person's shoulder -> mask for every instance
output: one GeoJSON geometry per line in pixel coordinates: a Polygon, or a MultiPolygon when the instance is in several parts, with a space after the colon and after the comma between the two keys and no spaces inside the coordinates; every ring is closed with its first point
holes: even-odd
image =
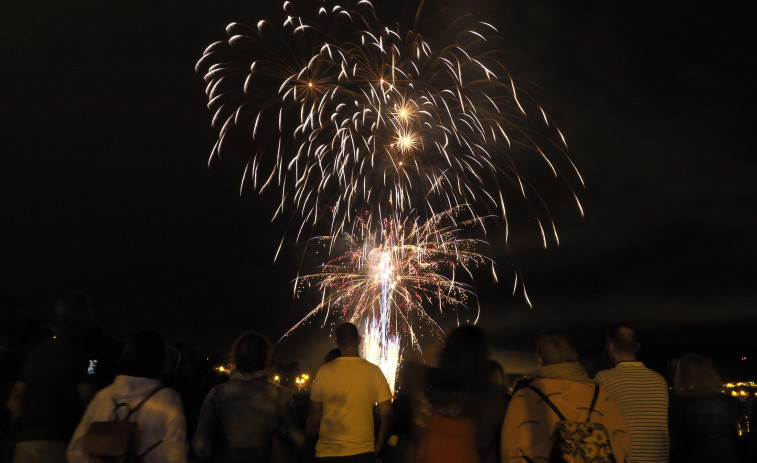
{"type": "Polygon", "coordinates": [[[168,399],[175,400],[180,400],[181,396],[179,392],[173,388],[162,384],[161,389],[156,392],[155,396],[161,396],[168,399]]]}
{"type": "Polygon", "coordinates": [[[586,388],[593,388],[598,383],[588,378],[585,380],[580,380],[556,378],[544,378],[538,377],[533,379],[533,380],[529,385],[537,388],[543,391],[550,390],[561,390],[573,388],[577,388],[581,389],[586,388]]]}

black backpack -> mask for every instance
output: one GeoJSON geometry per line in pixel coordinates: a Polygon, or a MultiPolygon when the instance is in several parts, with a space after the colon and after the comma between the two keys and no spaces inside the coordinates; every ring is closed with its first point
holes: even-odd
{"type": "MultiPolygon", "coordinates": [[[[554,441],[549,459],[549,463],[616,463],[609,441],[609,436],[605,427],[600,423],[592,423],[590,420],[596,404],[599,392],[599,385],[595,385],[594,393],[587,418],[585,422],[573,421],[566,420],[564,416],[542,391],[533,385],[527,386],[540,396],[543,401],[557,414],[560,420],[557,425],[554,432],[554,441]]],[[[526,461],[532,461],[526,457],[526,461]]]]}
{"type": "Polygon", "coordinates": [[[138,455],[134,446],[134,433],[137,423],[129,420],[149,398],[165,387],[161,385],[150,392],[136,405],[131,409],[127,403],[118,403],[114,398],[114,419],[110,421],[97,421],[92,423],[83,437],[83,452],[90,457],[90,461],[94,463],[132,463],[141,462],[146,454],[162,443],[162,439],[138,455]],[[118,419],[118,411],[119,407],[126,407],[129,411],[123,419],[118,419]]]}

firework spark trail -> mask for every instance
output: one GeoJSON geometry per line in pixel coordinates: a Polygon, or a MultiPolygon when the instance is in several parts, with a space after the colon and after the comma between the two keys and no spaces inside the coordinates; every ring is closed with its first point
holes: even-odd
{"type": "MultiPolygon", "coordinates": [[[[491,261],[477,250],[487,244],[474,238],[462,238],[460,231],[479,222],[480,218],[457,220],[467,209],[460,207],[453,210],[441,212],[425,222],[404,218],[384,219],[379,234],[370,233],[367,227],[369,216],[359,218],[355,233],[342,236],[340,242],[347,250],[322,265],[320,272],[299,277],[297,283],[301,287],[315,284],[322,293],[322,302],[287,332],[284,336],[318,315],[338,311],[342,318],[357,324],[366,317],[379,320],[377,327],[381,339],[388,340],[390,335],[399,334],[411,345],[420,348],[415,331],[417,326],[430,327],[436,334],[441,334],[441,329],[426,307],[435,306],[441,314],[448,308],[466,305],[466,301],[474,294],[471,288],[461,277],[472,279],[472,268],[491,261]]],[[[327,247],[336,239],[331,235],[314,239],[327,247]]]]}
{"type": "Polygon", "coordinates": [[[375,217],[414,212],[423,218],[464,203],[479,215],[497,214],[508,220],[504,191],[512,186],[537,206],[535,215],[540,229],[555,229],[547,207],[530,183],[515,169],[529,151],[546,163],[550,173],[571,185],[559,166],[580,175],[565,154],[562,135],[550,122],[549,116],[518,88],[498,59],[498,32],[490,25],[464,15],[452,23],[437,41],[443,45],[434,47],[416,31],[400,32],[381,25],[369,1],[338,3],[328,0],[314,17],[298,15],[292,2],[284,3],[285,19],[280,27],[263,19],[254,28],[237,22],[227,26],[228,40],[212,43],[196,66],[207,82],[208,107],[214,112],[213,125],[220,131],[210,159],[222,152],[228,136],[235,127],[251,132],[254,152],[244,176],[260,191],[277,184],[282,192],[276,216],[293,207],[300,222],[298,237],[306,224],[330,223],[332,235],[349,230],[356,214],[364,210],[378,211],[375,217]],[[518,154],[514,147],[527,148],[518,154]]]}
{"type": "Polygon", "coordinates": [[[363,339],[362,350],[363,358],[379,366],[384,374],[390,387],[390,390],[394,391],[398,369],[401,359],[401,337],[397,334],[391,334],[381,333],[380,321],[374,318],[366,321],[363,333],[363,339]]]}

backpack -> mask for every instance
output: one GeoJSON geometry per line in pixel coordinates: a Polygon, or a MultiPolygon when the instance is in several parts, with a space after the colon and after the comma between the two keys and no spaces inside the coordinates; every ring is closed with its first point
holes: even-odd
{"type": "Polygon", "coordinates": [[[554,441],[549,460],[550,463],[616,463],[609,441],[609,436],[605,427],[600,423],[594,423],[590,421],[599,393],[599,385],[595,385],[594,393],[587,418],[585,422],[573,421],[566,420],[564,416],[542,391],[533,385],[527,386],[539,395],[544,402],[556,413],[560,420],[556,427],[554,441]]]}
{"type": "Polygon", "coordinates": [[[161,385],[150,392],[134,407],[130,408],[127,403],[118,403],[114,398],[114,419],[110,421],[97,421],[92,423],[83,437],[82,451],[90,457],[90,462],[97,463],[133,463],[142,461],[144,456],[162,443],[162,439],[138,455],[134,446],[134,432],[138,423],[129,420],[149,398],[165,387],[161,385]],[[123,419],[118,419],[118,411],[119,407],[126,407],[129,411],[123,419]]]}

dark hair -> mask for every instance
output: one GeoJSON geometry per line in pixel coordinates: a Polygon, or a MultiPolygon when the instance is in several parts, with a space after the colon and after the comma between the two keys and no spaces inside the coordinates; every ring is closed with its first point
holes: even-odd
{"type": "Polygon", "coordinates": [[[486,334],[483,329],[472,325],[465,325],[457,328],[450,333],[446,341],[439,361],[438,368],[428,370],[425,376],[426,387],[425,392],[432,409],[439,409],[458,408],[463,414],[474,414],[486,407],[483,400],[486,396],[488,388],[490,384],[485,377],[485,365],[488,358],[489,350],[486,334]]]}
{"type": "Polygon", "coordinates": [[[158,333],[154,331],[141,331],[128,338],[120,360],[120,369],[123,374],[130,376],[149,378],[160,378],[164,362],[164,356],[165,344],[162,336],[158,333]]]}
{"type": "Polygon", "coordinates": [[[720,394],[722,389],[722,380],[710,358],[694,353],[687,353],[680,358],[677,363],[674,379],[674,391],[676,395],[688,397],[703,397],[720,394]]]}
{"type": "Polygon", "coordinates": [[[273,345],[267,338],[253,331],[246,331],[237,338],[232,345],[229,355],[229,360],[235,367],[239,371],[243,373],[250,373],[256,371],[265,369],[273,353],[273,345]]]}
{"type": "Polygon", "coordinates": [[[336,333],[336,339],[337,345],[341,347],[352,346],[357,346],[359,343],[359,335],[357,327],[353,324],[348,322],[346,322],[337,326],[335,333],[336,333]]]}
{"type": "Polygon", "coordinates": [[[537,354],[541,359],[543,364],[547,365],[578,361],[578,355],[571,335],[565,331],[557,329],[549,329],[540,333],[537,339],[537,354]]]}
{"type": "Polygon", "coordinates": [[[324,359],[324,363],[327,363],[337,358],[341,357],[341,350],[338,348],[333,348],[325,355],[324,359]]]}
{"type": "Polygon", "coordinates": [[[608,328],[607,335],[607,342],[612,344],[618,352],[635,356],[638,351],[640,346],[634,330],[630,326],[623,324],[615,324],[608,328]]]}
{"type": "Polygon", "coordinates": [[[61,329],[75,331],[85,328],[89,322],[90,314],[90,306],[88,296],[82,292],[72,292],[61,297],[55,302],[54,311],[56,325],[61,329]]]}
{"type": "Polygon", "coordinates": [[[474,378],[483,374],[485,364],[489,356],[489,348],[486,333],[482,328],[472,325],[464,325],[457,328],[451,332],[444,346],[439,362],[440,369],[466,377],[474,378]]]}
{"type": "Polygon", "coordinates": [[[510,387],[509,381],[506,373],[502,365],[497,361],[493,359],[490,359],[485,362],[483,371],[486,378],[492,383],[496,385],[508,388],[510,387]],[[498,375],[501,379],[501,382],[497,380],[498,375]]]}

